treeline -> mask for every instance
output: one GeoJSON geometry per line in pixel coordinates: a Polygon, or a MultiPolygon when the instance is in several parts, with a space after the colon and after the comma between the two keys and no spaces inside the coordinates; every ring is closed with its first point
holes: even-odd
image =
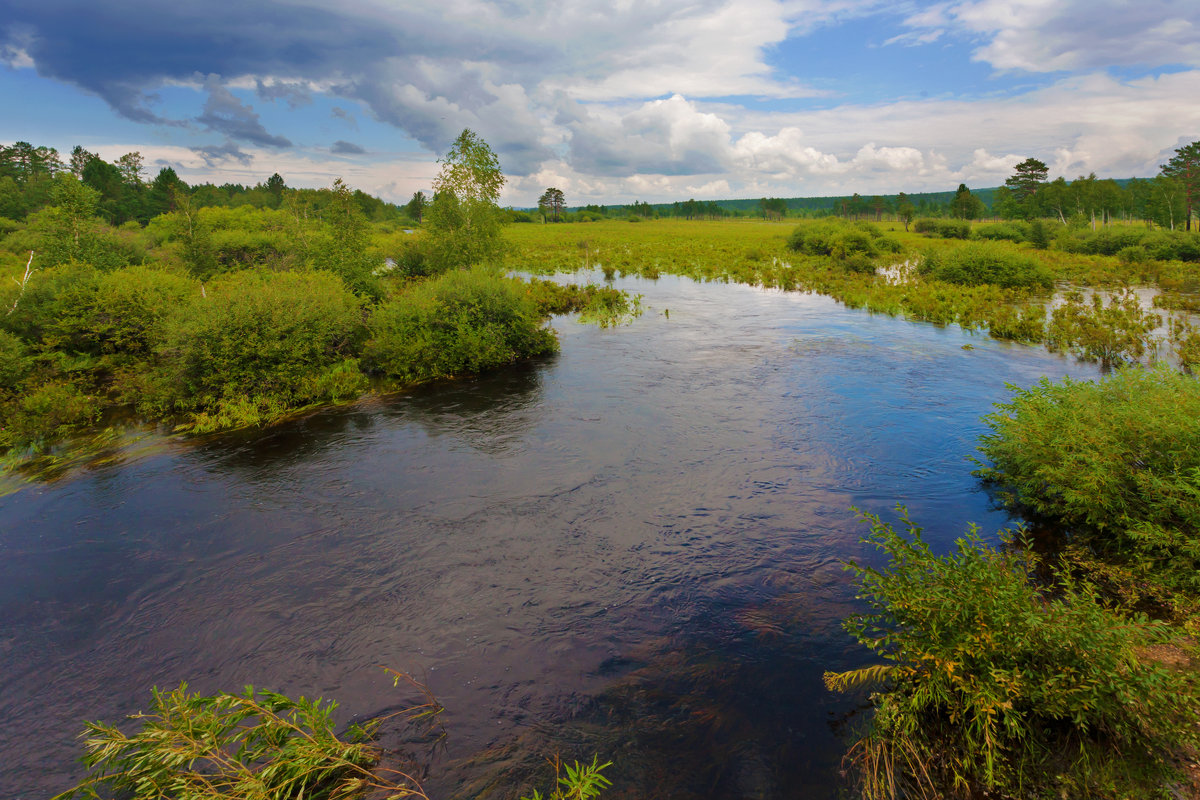
{"type": "MultiPolygon", "coordinates": [[[[839,217],[852,220],[911,222],[915,218],[974,220],[990,219],[1011,220],[1054,219],[1065,225],[1084,220],[1094,229],[1117,221],[1143,223],[1173,230],[1179,227],[1190,230],[1200,199],[1200,141],[1178,148],[1175,155],[1154,178],[1100,179],[1093,173],[1069,181],[1062,176],[1048,181],[1048,166],[1034,157],[1017,164],[1014,174],[1000,187],[972,190],[963,183],[953,192],[943,192],[864,196],[860,195],[808,198],[771,198],[707,201],[690,200],[655,204],[642,202],[620,205],[589,205],[562,211],[562,192],[556,189],[558,205],[551,220],[540,203],[541,221],[586,222],[604,219],[632,219],[676,218],[687,219],[759,218],[766,219],[839,217]]],[[[531,212],[511,210],[512,221],[531,222],[538,218],[531,212]]]]}
{"type": "MultiPolygon", "coordinates": [[[[278,172],[256,186],[227,183],[218,186],[210,183],[187,185],[170,166],[162,166],[153,179],[147,180],[144,159],[139,152],[127,153],[111,163],[77,145],[65,162],[56,149],[17,141],[11,146],[0,145],[0,217],[12,221],[23,221],[33,214],[55,204],[52,196],[55,176],[68,173],[97,193],[95,214],[114,227],[133,221],[144,226],[154,217],[176,210],[182,198],[194,209],[213,207],[234,208],[245,206],[258,209],[278,209],[283,207],[285,192],[298,193],[314,209],[321,209],[333,202],[327,190],[290,189],[278,172]]],[[[352,200],[366,219],[380,222],[407,219],[401,208],[359,190],[352,190],[352,200]]]]}
{"type": "MultiPolygon", "coordinates": [[[[980,220],[1052,218],[1066,224],[1076,217],[1098,226],[1117,222],[1141,222],[1171,229],[1188,226],[1187,196],[1179,180],[1165,175],[1144,179],[1101,179],[1093,174],[1070,181],[1060,177],[1052,181],[1040,181],[1029,195],[1007,186],[973,189],[961,184],[955,191],[866,196],[856,193],[846,196],[748,199],[602,205],[591,204],[568,209],[555,221],[582,222],[635,217],[642,219],[672,218],[689,219],[761,219],[838,217],[853,220],[901,222],[918,218],[980,220]]],[[[514,209],[514,222],[536,222],[536,215],[514,209]]]]}

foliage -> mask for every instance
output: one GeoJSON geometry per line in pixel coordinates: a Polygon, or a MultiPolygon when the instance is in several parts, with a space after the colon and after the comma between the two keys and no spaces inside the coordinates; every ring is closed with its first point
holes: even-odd
{"type": "Polygon", "coordinates": [[[903,508],[898,509],[908,535],[899,534],[873,514],[863,515],[872,528],[868,541],[889,558],[884,568],[849,563],[871,612],[847,619],[846,630],[889,664],[826,677],[829,688],[844,689],[871,682],[886,687],[872,696],[876,711],[868,733],[852,750],[866,798],[977,796],[980,791],[1007,797],[1167,797],[1177,770],[1164,756],[1177,746],[1200,743],[1194,716],[1200,712],[1200,688],[1193,677],[1142,657],[1148,647],[1171,640],[1168,626],[1141,618],[1125,618],[1103,607],[1090,587],[1059,573],[1050,593],[1039,589],[1032,578],[1037,564],[1029,554],[1010,548],[996,551],[984,545],[974,525],[949,556],[935,556],[903,508]]]}
{"type": "Polygon", "coordinates": [[[1161,169],[1162,176],[1176,181],[1180,186],[1184,195],[1186,226],[1187,230],[1191,231],[1191,220],[1197,199],[1200,198],[1200,140],[1177,148],[1174,155],[1161,169]]]}
{"type": "Polygon", "coordinates": [[[380,299],[383,292],[373,272],[380,264],[369,251],[367,223],[350,190],[340,178],[334,181],[331,204],[326,208],[321,233],[312,246],[309,262],[313,268],[327,271],[339,276],[351,290],[360,295],[380,299]]]}
{"type": "Polygon", "coordinates": [[[160,327],[163,320],[191,298],[199,295],[199,289],[193,281],[181,275],[148,267],[138,266],[99,275],[92,291],[76,296],[70,305],[62,308],[58,315],[47,323],[48,331],[58,347],[68,346],[75,351],[96,354],[125,354],[147,357],[161,336],[160,327]]]}
{"type": "Polygon", "coordinates": [[[1159,341],[1154,332],[1161,323],[1159,315],[1142,307],[1140,299],[1132,289],[1127,288],[1110,294],[1107,305],[1100,293],[1093,293],[1088,301],[1080,291],[1066,292],[1063,304],[1052,311],[1046,338],[1049,349],[1070,351],[1085,361],[1099,361],[1105,368],[1119,363],[1134,362],[1157,352],[1159,341]]]}
{"type": "Polygon", "coordinates": [[[18,337],[7,331],[0,329],[0,391],[16,388],[30,371],[32,364],[23,341],[18,337]]]}
{"type": "Polygon", "coordinates": [[[913,232],[920,233],[950,239],[966,239],[970,238],[972,228],[970,222],[965,220],[929,219],[918,219],[913,224],[913,232]]]}
{"type": "Polygon", "coordinates": [[[591,764],[581,764],[575,761],[573,765],[562,764],[556,757],[554,761],[556,783],[555,788],[545,797],[536,789],[530,797],[522,797],[522,800],[557,800],[593,800],[601,795],[603,791],[611,786],[611,782],[601,774],[604,769],[611,766],[611,762],[598,763],[598,757],[594,756],[591,764]]]}
{"type": "Polygon", "coordinates": [[[972,231],[972,236],[977,239],[992,240],[1005,240],[1017,243],[1026,242],[1029,238],[1028,226],[1023,223],[1011,222],[988,225],[978,225],[972,231]]]}
{"type": "MultiPolygon", "coordinates": [[[[869,259],[883,253],[896,253],[902,249],[898,241],[885,235],[876,227],[868,223],[852,224],[834,220],[800,224],[794,229],[788,240],[787,246],[791,250],[809,255],[829,256],[841,261],[857,257],[869,259]]],[[[851,271],[866,271],[860,268],[851,271]]],[[[874,271],[873,264],[870,271],[874,271]]]]}
{"type": "Polygon", "coordinates": [[[609,286],[560,284],[545,280],[534,279],[525,284],[525,293],[535,302],[539,316],[546,316],[579,312],[581,322],[595,322],[604,328],[637,314],[639,309],[638,298],[631,299],[627,293],[609,286]]]}
{"type": "Polygon", "coordinates": [[[1200,595],[1200,385],[1196,378],[1162,367],[1154,369],[1125,368],[1095,383],[1064,379],[1060,384],[1044,379],[1029,389],[1014,388],[1014,398],[983,419],[991,431],[981,439],[980,451],[987,460],[975,474],[996,485],[1000,500],[1013,508],[1026,509],[1061,526],[1075,543],[1091,549],[1103,559],[1125,566],[1137,581],[1160,584],[1176,592],[1200,595]]]}
{"type": "Polygon", "coordinates": [[[163,335],[157,349],[158,365],[145,389],[147,406],[162,411],[205,411],[233,403],[246,410],[242,424],[258,423],[265,415],[250,412],[256,406],[267,410],[292,407],[356,394],[366,387],[361,375],[349,388],[345,381],[347,359],[353,357],[362,329],[360,304],[336,276],[325,273],[263,273],[246,271],[232,274],[213,283],[202,297],[194,297],[164,321],[163,335]]]}
{"type": "Polygon", "coordinates": [[[220,693],[208,697],[188,692],[186,683],[171,691],[153,690],[153,710],[131,716],[141,727],[128,735],[115,726],[92,721],[86,724],[84,763],[91,774],[83,782],[53,799],[100,798],[102,789],[138,800],[155,800],[168,797],[183,800],[283,800],[287,799],[348,800],[375,793],[390,799],[425,796],[419,784],[405,773],[377,768],[380,750],[363,741],[344,741],[335,734],[332,716],[336,703],[293,698],[248,686],[242,694],[220,693]]]}
{"type": "Polygon", "coordinates": [[[951,283],[965,285],[993,284],[1007,288],[1031,288],[1048,289],[1054,286],[1054,276],[1040,261],[998,244],[990,242],[970,242],[958,248],[947,251],[932,251],[925,254],[919,269],[922,274],[951,283]]]}
{"type": "Polygon", "coordinates": [[[552,332],[541,327],[541,317],[535,303],[523,290],[520,282],[482,268],[467,271],[457,270],[414,286],[374,310],[369,321],[371,338],[366,347],[366,358],[373,369],[392,377],[414,382],[480,372],[524,358],[553,351],[557,346],[552,332]]]}
{"type": "Polygon", "coordinates": [[[0,451],[16,448],[27,448],[37,452],[45,451],[52,443],[94,423],[99,417],[100,404],[98,399],[70,380],[58,379],[45,382],[0,404],[0,451]]]}
{"type": "Polygon", "coordinates": [[[438,271],[474,265],[494,259],[501,250],[501,215],[497,203],[505,178],[501,172],[498,159],[488,145],[469,129],[464,129],[441,161],[442,167],[434,184],[434,198],[426,212],[425,227],[429,237],[431,258],[438,271]]]}

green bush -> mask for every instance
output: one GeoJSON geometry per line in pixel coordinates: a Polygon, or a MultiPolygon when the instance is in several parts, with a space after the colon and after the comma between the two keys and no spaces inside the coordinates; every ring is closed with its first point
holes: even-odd
{"type": "MultiPolygon", "coordinates": [[[[334,733],[332,714],[337,704],[300,697],[297,701],[277,693],[247,687],[243,694],[220,693],[212,696],[193,695],[185,684],[169,692],[154,690],[152,711],[136,715],[141,728],[128,734],[109,724],[87,723],[85,732],[87,752],[83,760],[90,777],[53,800],[106,796],[111,793],[134,800],[147,800],[170,797],[197,800],[285,800],[307,798],[314,800],[351,800],[373,792],[386,792],[389,798],[425,797],[419,785],[402,774],[387,778],[373,770],[380,758],[380,749],[361,741],[344,741],[334,733]]],[[[361,739],[363,728],[354,726],[361,739]]]]}
{"type": "Polygon", "coordinates": [[[18,337],[8,331],[0,330],[0,391],[16,388],[29,373],[32,366],[32,362],[28,355],[24,342],[18,337]]]}
{"type": "Polygon", "coordinates": [[[970,239],[972,228],[970,222],[965,220],[939,219],[920,219],[913,222],[913,228],[914,232],[951,239],[970,239]]]}
{"type": "Polygon", "coordinates": [[[199,285],[191,279],[169,272],[139,265],[100,275],[91,290],[47,325],[51,338],[59,342],[70,342],[77,351],[95,354],[123,354],[145,357],[149,355],[160,338],[162,321],[192,298],[200,295],[199,285]]]}
{"type": "Polygon", "coordinates": [[[1029,237],[1028,227],[1021,223],[1009,222],[997,224],[977,226],[972,232],[972,238],[987,240],[1004,240],[1019,243],[1027,241],[1029,237]]]}
{"type": "Polygon", "coordinates": [[[793,251],[814,256],[828,256],[841,260],[856,256],[872,258],[884,252],[895,253],[902,249],[900,244],[869,223],[850,224],[832,219],[819,222],[805,223],[796,227],[789,237],[787,247],[793,251]]]}
{"type": "Polygon", "coordinates": [[[1199,744],[1200,689],[1192,675],[1144,658],[1147,648],[1172,640],[1168,626],[1141,618],[1126,619],[1105,608],[1090,588],[1061,575],[1050,592],[1039,589],[1033,576],[1038,565],[1026,554],[1010,548],[995,551],[982,543],[974,525],[949,556],[935,556],[901,508],[906,537],[868,513],[871,543],[889,557],[883,569],[850,563],[871,613],[854,615],[846,623],[847,631],[888,663],[840,674],[826,673],[826,684],[833,690],[880,683],[886,688],[872,696],[876,711],[867,735],[852,749],[866,798],[1000,796],[1030,798],[1087,797],[1169,797],[1178,772],[1168,756],[1176,747],[1199,744]]]}
{"type": "Polygon", "coordinates": [[[100,414],[100,405],[97,399],[69,381],[56,380],[41,385],[25,394],[14,397],[0,407],[0,450],[31,447],[35,450],[44,450],[47,446],[96,421],[100,414]]]}
{"type": "Polygon", "coordinates": [[[1149,253],[1146,248],[1140,245],[1132,245],[1121,248],[1116,254],[1118,259],[1122,264],[1131,265],[1137,265],[1146,263],[1150,258],[1149,253]]]}
{"type": "Polygon", "coordinates": [[[1072,541],[1129,570],[1136,580],[1192,595],[1200,594],[1200,385],[1194,377],[1165,368],[1125,368],[1097,382],[1043,380],[1029,389],[1017,389],[1012,402],[997,405],[998,410],[983,419],[991,431],[981,439],[979,450],[988,461],[975,473],[998,487],[1000,499],[1012,508],[1029,510],[1061,526],[1072,541]]]}
{"type": "Polygon", "coordinates": [[[836,262],[839,267],[849,272],[860,274],[875,274],[876,270],[876,266],[874,262],[870,257],[863,253],[852,253],[840,259],[836,262]]]}
{"type": "MultiPolygon", "coordinates": [[[[272,411],[332,399],[330,388],[335,385],[346,391],[343,381],[329,379],[330,370],[343,370],[346,359],[353,359],[363,331],[361,304],[336,275],[322,272],[301,273],[244,271],[228,275],[208,286],[205,297],[195,297],[163,321],[163,336],[157,348],[158,366],[147,387],[146,403],[162,413],[174,410],[227,413],[234,407],[247,411],[242,425],[268,418],[272,411]],[[263,410],[258,414],[249,413],[254,406],[263,410]]],[[[360,376],[357,384],[360,390],[366,386],[360,376]]]]}
{"type": "Polygon", "coordinates": [[[102,274],[88,263],[70,262],[48,269],[34,270],[12,314],[0,317],[0,326],[17,335],[37,349],[59,349],[77,351],[87,348],[86,342],[78,340],[71,334],[70,320],[78,318],[83,311],[92,306],[102,274]]]}
{"type": "Polygon", "coordinates": [[[1100,293],[1095,293],[1088,300],[1078,291],[1065,293],[1063,304],[1052,311],[1046,339],[1049,349],[1067,351],[1086,361],[1099,361],[1106,367],[1121,363],[1134,362],[1156,352],[1161,340],[1154,332],[1162,322],[1159,315],[1143,307],[1135,291],[1128,289],[1112,293],[1106,305],[1100,293]]]}
{"type": "Polygon", "coordinates": [[[520,282],[485,269],[455,270],[413,287],[377,308],[369,320],[371,336],[365,356],[372,369],[408,383],[483,371],[524,358],[553,351],[557,346],[552,332],[542,327],[537,307],[520,282]]]}
{"type": "Polygon", "coordinates": [[[1054,277],[1048,268],[1035,258],[1025,255],[993,242],[970,242],[952,250],[926,253],[918,270],[920,274],[951,283],[970,286],[992,284],[1007,288],[1028,288],[1049,289],[1054,286],[1054,277]]]}
{"type": "Polygon", "coordinates": [[[1151,257],[1157,260],[1177,260],[1189,262],[1200,261],[1200,242],[1197,236],[1183,231],[1175,231],[1159,230],[1145,237],[1142,241],[1151,257]]]}

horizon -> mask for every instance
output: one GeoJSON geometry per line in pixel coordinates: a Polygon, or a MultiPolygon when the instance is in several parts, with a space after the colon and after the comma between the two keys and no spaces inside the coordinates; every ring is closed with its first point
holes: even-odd
{"type": "Polygon", "coordinates": [[[336,178],[395,204],[431,187],[439,155],[464,127],[476,131],[496,152],[508,181],[501,203],[529,208],[549,185],[563,190],[571,206],[747,199],[912,194],[1001,185],[1024,157],[1046,161],[1052,178],[1086,175],[1152,177],[1177,147],[1200,138],[1200,107],[1177,101],[1200,90],[1200,10],[1178,0],[1151,0],[1142,4],[979,0],[885,3],[874,0],[703,0],[693,3],[623,3],[601,10],[587,4],[461,0],[437,3],[354,0],[335,11],[301,0],[265,0],[218,9],[189,0],[168,7],[132,0],[90,6],[67,0],[11,0],[0,38],[0,92],[18,112],[0,121],[0,139],[55,147],[65,155],[77,144],[111,161],[132,150],[144,154],[149,177],[169,165],[188,183],[260,183],[276,171],[294,188],[326,188],[336,178]]]}

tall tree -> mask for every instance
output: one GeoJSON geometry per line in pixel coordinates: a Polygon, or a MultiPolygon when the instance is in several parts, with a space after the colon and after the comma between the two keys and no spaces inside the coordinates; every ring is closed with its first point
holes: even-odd
{"type": "Polygon", "coordinates": [[[538,200],[538,206],[544,218],[552,216],[554,221],[558,222],[565,207],[565,197],[562,191],[553,187],[549,187],[538,200]]]}
{"type": "Polygon", "coordinates": [[[279,207],[282,199],[283,191],[287,188],[284,180],[280,174],[276,172],[269,177],[265,185],[266,190],[273,196],[275,209],[279,207]]]}
{"type": "Polygon", "coordinates": [[[428,205],[428,200],[422,191],[417,191],[413,195],[409,202],[405,206],[405,213],[415,222],[420,223],[425,213],[425,210],[428,205]]]}
{"type": "Polygon", "coordinates": [[[1186,217],[1186,230],[1190,231],[1195,201],[1200,197],[1200,140],[1176,149],[1174,156],[1161,169],[1161,174],[1178,182],[1183,193],[1186,217]]]}
{"type": "Polygon", "coordinates": [[[83,171],[89,162],[99,157],[77,144],[72,150],[69,162],[69,169],[76,177],[82,179],[83,171]]]}
{"type": "Polygon", "coordinates": [[[135,189],[144,186],[141,175],[145,161],[139,152],[131,152],[122,156],[117,160],[116,165],[126,185],[135,189]]]}
{"type": "Polygon", "coordinates": [[[1037,215],[1037,194],[1040,188],[1045,184],[1049,170],[1045,163],[1037,159],[1030,157],[1015,166],[1013,175],[1006,179],[1005,185],[1012,193],[1012,199],[1020,210],[1021,215],[1027,218],[1037,215]]]}
{"type": "Polygon", "coordinates": [[[951,215],[957,218],[965,220],[971,220],[979,218],[985,213],[986,208],[981,200],[972,194],[966,185],[961,183],[951,204],[951,215]]]}
{"type": "Polygon", "coordinates": [[[493,258],[499,253],[502,243],[500,236],[502,219],[497,203],[505,181],[497,157],[488,145],[470,129],[464,129],[441,160],[442,167],[434,183],[434,199],[428,210],[426,227],[431,245],[430,258],[438,269],[468,266],[493,258]]]}
{"type": "Polygon", "coordinates": [[[902,192],[897,195],[896,202],[896,213],[899,220],[903,222],[907,232],[910,224],[914,217],[916,209],[906,193],[902,192]]]}

